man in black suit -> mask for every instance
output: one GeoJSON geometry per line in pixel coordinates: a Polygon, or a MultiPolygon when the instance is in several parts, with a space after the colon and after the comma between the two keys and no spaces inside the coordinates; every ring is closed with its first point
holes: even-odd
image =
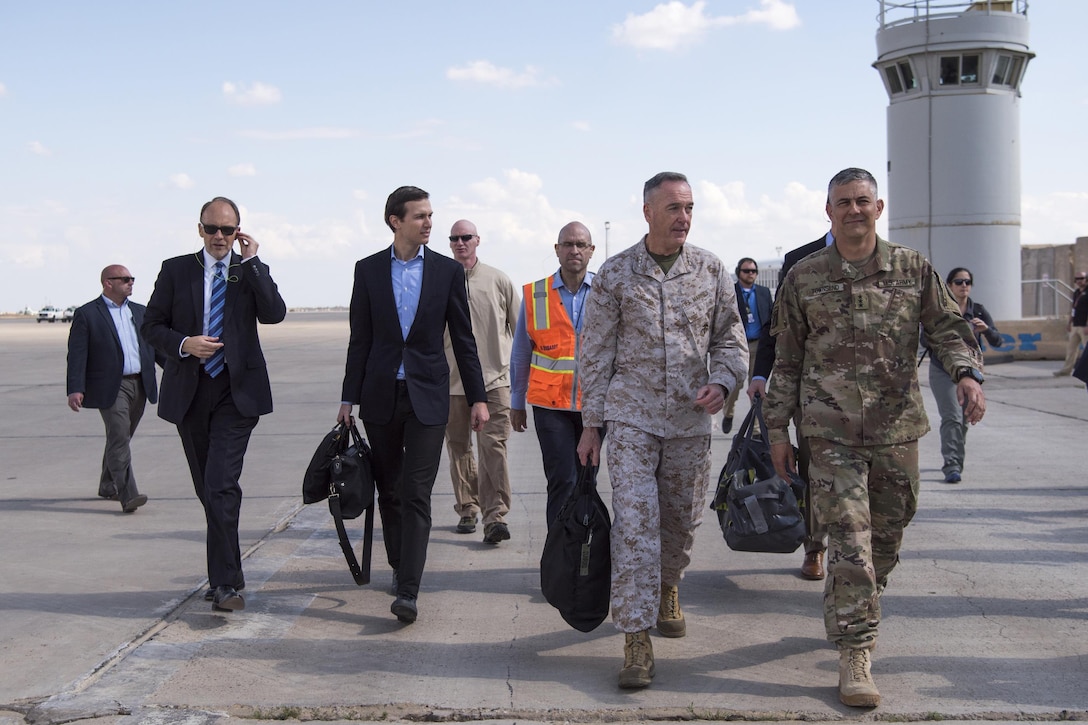
{"type": "Polygon", "coordinates": [[[234,202],[221,196],[203,205],[197,230],[204,241],[203,250],[164,261],[147,309],[141,332],[166,359],[158,416],[177,425],[197,495],[204,508],[207,522],[207,563],[210,588],[205,595],[219,611],[242,610],[246,604],[238,591],[245,587],[237,532],[242,494],[239,480],[250,435],[261,415],[272,412],[271,388],[256,323],[273,324],[283,321],[287,308],[265,264],[257,258],[258,241],[240,230],[240,214],[234,202]],[[232,252],[233,241],[238,240],[242,254],[232,252]]]}
{"type": "MultiPolygon", "coordinates": [[[[759,269],[754,259],[745,257],[739,260],[735,269],[736,282],[734,286],[741,320],[744,325],[749,348],[749,379],[753,373],[754,363],[759,345],[761,330],[769,324],[772,305],[772,299],[770,291],[767,287],[757,284],[759,269]]],[[[740,392],[739,385],[730,392],[723,412],[722,431],[727,434],[731,431],[736,403],[740,392]]]]}
{"type": "Polygon", "coordinates": [[[349,314],[350,334],[338,421],[349,422],[356,403],[373,451],[373,469],[388,561],[393,570],[394,601],[390,610],[403,623],[414,623],[418,612],[416,602],[425,562],[431,522],[431,493],[439,466],[449,408],[449,367],[445,356],[443,332],[448,326],[454,354],[470,409],[472,431],[480,431],[489,418],[482,373],[470,321],[464,270],[460,263],[426,248],[432,226],[432,211],[427,192],[410,186],[397,188],[387,199],[384,219],[395,235],[392,246],[357,262],[349,314]]]}
{"type": "MultiPolygon", "coordinates": [[[[805,555],[801,569],[801,576],[806,579],[821,580],[825,577],[823,559],[826,548],[826,530],[816,521],[814,507],[810,504],[809,491],[806,486],[805,513],[807,534],[804,541],[805,555]]],[[[752,377],[747,393],[751,400],[757,395],[765,397],[767,380],[772,371],[775,357],[775,338],[770,332],[770,318],[764,320],[759,339],[758,350],[751,373],[752,377]]],[[[794,264],[808,256],[834,243],[834,227],[822,237],[787,253],[780,271],[778,285],[779,289],[787,273],[794,264]]],[[[798,472],[802,479],[808,481],[809,448],[806,440],[798,434],[798,472]]]]}
{"type": "Polygon", "coordinates": [[[118,500],[124,513],[131,513],[147,502],[147,496],[139,492],[132,469],[130,443],[144,412],[147,400],[155,404],[158,396],[155,368],[156,356],[154,349],[138,332],[144,318],[145,306],[128,301],[133,291],[134,278],[123,265],[109,265],[101,273],[102,295],[77,309],[74,314],[68,342],[67,375],[68,406],[76,412],[85,407],[99,409],[106,431],[106,444],[102,462],[98,494],[102,498],[118,500]]]}

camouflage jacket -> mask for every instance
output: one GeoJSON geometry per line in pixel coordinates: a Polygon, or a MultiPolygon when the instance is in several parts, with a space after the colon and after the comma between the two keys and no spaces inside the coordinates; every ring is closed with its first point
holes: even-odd
{"type": "Polygon", "coordinates": [[[799,406],[801,435],[823,438],[846,445],[883,445],[917,440],[929,430],[917,376],[917,353],[921,326],[942,364],[950,371],[966,366],[982,370],[982,357],[970,327],[960,314],[945,285],[921,253],[878,238],[875,255],[851,278],[849,266],[833,245],[806,258],[791,269],[779,290],[772,315],[771,331],[776,337],[776,357],[764,408],[771,443],[789,441],[787,426],[799,406]]]}
{"type": "Polygon", "coordinates": [[[686,243],[667,275],[645,249],[645,237],[638,244],[606,260],[596,276],[586,306],[578,365],[582,375],[582,419],[586,427],[601,427],[605,421],[621,421],[653,435],[671,439],[710,434],[710,416],[694,404],[697,390],[708,383],[719,383],[728,391],[743,383],[747,374],[748,359],[747,342],[736,304],[733,279],[721,261],[711,253],[686,243]]]}

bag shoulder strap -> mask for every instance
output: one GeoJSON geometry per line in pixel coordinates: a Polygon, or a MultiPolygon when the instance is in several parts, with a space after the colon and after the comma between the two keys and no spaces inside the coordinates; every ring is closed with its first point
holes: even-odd
{"type": "Polygon", "coordinates": [[[364,514],[364,529],[361,556],[362,563],[356,558],[353,547],[348,536],[341,511],[338,491],[335,481],[341,476],[342,466],[339,457],[333,460],[331,467],[331,493],[328,499],[329,510],[334,520],[341,548],[350,571],[356,584],[362,586],[370,583],[370,577],[373,542],[374,518],[374,504],[367,507],[364,514]]]}

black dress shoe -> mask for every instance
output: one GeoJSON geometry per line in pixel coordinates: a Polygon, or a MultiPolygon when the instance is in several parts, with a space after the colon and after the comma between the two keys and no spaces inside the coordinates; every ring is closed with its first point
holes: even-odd
{"type": "Polygon", "coordinates": [[[401,623],[413,623],[417,618],[417,611],[416,600],[402,597],[398,597],[391,606],[391,611],[401,623]]]}
{"type": "Polygon", "coordinates": [[[242,596],[232,586],[218,586],[213,596],[213,610],[218,611],[230,611],[243,610],[245,607],[245,602],[242,596]]]}
{"type": "Polygon", "coordinates": [[[140,494],[133,497],[127,501],[122,503],[122,509],[124,513],[133,513],[140,507],[147,503],[148,499],[146,495],[140,494]]]}
{"type": "MultiPolygon", "coordinates": [[[[215,587],[209,587],[205,591],[205,601],[209,602],[215,599],[215,587]]],[[[238,577],[238,582],[233,588],[237,591],[241,591],[246,588],[246,577],[238,577]]]]}
{"type": "Polygon", "coordinates": [[[721,427],[723,434],[727,434],[731,432],[733,423],[733,417],[729,416],[730,417],[723,417],[721,427]]]}

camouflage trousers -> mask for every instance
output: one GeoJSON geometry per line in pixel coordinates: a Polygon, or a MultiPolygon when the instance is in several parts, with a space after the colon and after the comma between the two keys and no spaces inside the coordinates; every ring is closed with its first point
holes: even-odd
{"type": "Polygon", "coordinates": [[[631,633],[649,629],[657,623],[661,584],[677,585],[690,562],[695,530],[701,522],[705,507],[710,469],[710,435],[671,439],[655,436],[628,425],[609,421],[606,456],[612,489],[613,523],[611,533],[612,583],[611,589],[613,622],[620,631],[631,633]]]}
{"type": "Polygon", "coordinates": [[[815,437],[807,439],[812,453],[809,469],[812,502],[819,520],[826,528],[828,539],[827,575],[824,594],[824,622],[828,639],[842,648],[869,648],[874,647],[881,615],[880,597],[898,560],[904,530],[916,512],[919,487],[918,442],[871,446],[848,446],[815,437]]]}

